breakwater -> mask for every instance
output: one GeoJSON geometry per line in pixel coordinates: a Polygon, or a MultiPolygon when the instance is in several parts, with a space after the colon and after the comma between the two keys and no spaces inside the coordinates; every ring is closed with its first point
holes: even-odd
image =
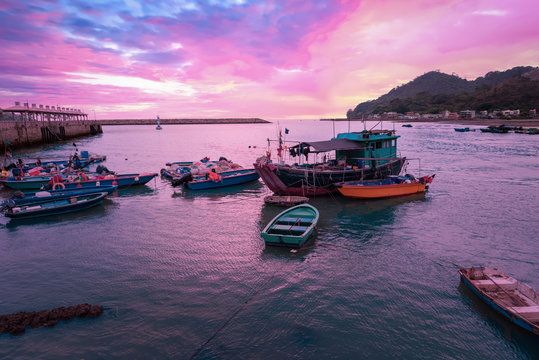
{"type": "Polygon", "coordinates": [[[17,148],[39,144],[52,143],[78,137],[84,136],[95,135],[103,132],[100,122],[90,121],[57,121],[51,122],[31,120],[4,120],[0,122],[0,148],[5,148],[9,143],[11,148],[17,148]]]}
{"type": "MultiPolygon", "coordinates": [[[[194,124],[242,124],[265,123],[269,123],[271,122],[258,118],[218,118],[198,119],[194,119],[160,119],[161,125],[171,125],[194,124]]],[[[112,120],[100,120],[99,123],[103,125],[156,125],[156,119],[116,119],[112,120]]]]}

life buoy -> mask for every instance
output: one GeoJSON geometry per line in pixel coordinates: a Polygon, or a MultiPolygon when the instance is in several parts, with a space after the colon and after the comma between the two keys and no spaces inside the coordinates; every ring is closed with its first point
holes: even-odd
{"type": "Polygon", "coordinates": [[[54,183],[52,187],[53,190],[56,190],[58,186],[59,187],[62,189],[65,189],[65,185],[63,183],[57,182],[59,183],[54,183]]]}

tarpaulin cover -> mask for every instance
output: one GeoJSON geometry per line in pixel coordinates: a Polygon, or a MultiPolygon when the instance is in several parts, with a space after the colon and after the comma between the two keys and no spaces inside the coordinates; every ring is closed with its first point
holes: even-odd
{"type": "Polygon", "coordinates": [[[315,149],[310,151],[314,153],[331,151],[338,150],[356,150],[364,147],[358,142],[346,139],[335,139],[327,141],[307,142],[302,142],[301,144],[291,147],[291,149],[299,149],[300,145],[303,148],[309,146],[315,149]]]}

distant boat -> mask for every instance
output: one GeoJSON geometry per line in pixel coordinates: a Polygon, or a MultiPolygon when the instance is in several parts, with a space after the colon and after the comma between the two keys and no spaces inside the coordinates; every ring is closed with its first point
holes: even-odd
{"type": "Polygon", "coordinates": [[[107,192],[101,192],[84,195],[74,195],[69,197],[59,198],[50,198],[36,199],[35,201],[22,205],[8,206],[4,216],[14,218],[30,218],[68,213],[82,210],[101,204],[107,195],[107,192]]]}
{"type": "Polygon", "coordinates": [[[282,212],[270,221],[261,233],[266,245],[270,245],[300,248],[307,240],[311,235],[319,219],[319,213],[317,209],[308,204],[301,204],[288,209],[282,212]]]}
{"type": "Polygon", "coordinates": [[[423,192],[428,189],[428,185],[432,182],[435,175],[430,176],[426,176],[416,179],[410,176],[389,176],[384,179],[346,182],[337,184],[338,189],[341,194],[348,197],[368,199],[383,198],[407,195],[423,192]]]}
{"type": "Polygon", "coordinates": [[[494,268],[476,267],[464,268],[459,270],[462,282],[469,288],[482,300],[497,312],[501,314],[520,327],[533,333],[539,336],[539,293],[530,286],[504,274],[502,271],[494,268]]]}
{"type": "Polygon", "coordinates": [[[480,128],[481,132],[500,133],[507,133],[511,130],[513,130],[513,126],[507,124],[503,124],[499,126],[489,126],[486,128],[480,128]]]}
{"type": "Polygon", "coordinates": [[[157,117],[157,123],[156,130],[162,130],[162,127],[160,125],[160,119],[158,115],[157,117]]]}
{"type": "Polygon", "coordinates": [[[409,128],[414,127],[410,124],[403,124],[402,127],[407,127],[409,128]]]}
{"type": "Polygon", "coordinates": [[[464,128],[455,128],[453,129],[457,132],[469,132],[470,130],[470,128],[468,127],[464,128]]]}

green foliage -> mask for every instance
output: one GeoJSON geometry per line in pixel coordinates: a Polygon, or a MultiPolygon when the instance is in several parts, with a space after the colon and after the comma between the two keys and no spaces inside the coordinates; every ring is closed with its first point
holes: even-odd
{"type": "Polygon", "coordinates": [[[517,67],[503,72],[491,72],[473,81],[468,81],[457,76],[434,72],[427,73],[406,84],[393,89],[387,94],[375,100],[359,104],[353,111],[353,116],[358,117],[362,114],[371,113],[395,112],[404,113],[410,111],[422,113],[439,113],[446,109],[452,111],[458,111],[467,109],[479,111],[485,110],[489,111],[497,109],[519,109],[523,110],[539,108],[539,82],[537,78],[539,69],[531,67],[517,67]]]}

